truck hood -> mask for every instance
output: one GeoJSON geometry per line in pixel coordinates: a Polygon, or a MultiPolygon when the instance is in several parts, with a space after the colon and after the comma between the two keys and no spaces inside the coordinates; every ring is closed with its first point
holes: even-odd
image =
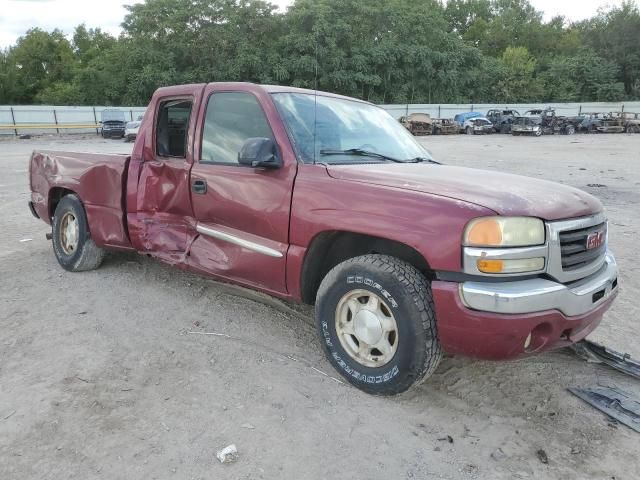
{"type": "Polygon", "coordinates": [[[416,191],[455,199],[482,206],[492,210],[501,215],[528,216],[538,217],[549,221],[590,215],[602,211],[602,205],[595,197],[578,189],[553,182],[516,175],[470,168],[429,164],[369,164],[365,165],[329,165],[327,169],[330,176],[337,179],[416,191]]]}

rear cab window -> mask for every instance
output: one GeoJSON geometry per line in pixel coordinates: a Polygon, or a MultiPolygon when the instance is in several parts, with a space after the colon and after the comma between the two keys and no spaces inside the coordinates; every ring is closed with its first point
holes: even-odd
{"type": "Polygon", "coordinates": [[[188,130],[192,107],[192,100],[188,99],[174,99],[161,102],[159,107],[156,128],[156,152],[157,156],[161,157],[186,158],[188,130]]]}

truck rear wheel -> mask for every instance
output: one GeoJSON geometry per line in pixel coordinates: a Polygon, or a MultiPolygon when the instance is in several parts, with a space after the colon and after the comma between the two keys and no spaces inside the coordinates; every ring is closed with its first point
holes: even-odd
{"type": "Polygon", "coordinates": [[[90,270],[98,268],[102,262],[105,254],[104,250],[98,247],[89,235],[88,224],[84,208],[79,198],[75,195],[67,195],[61,199],[56,208],[52,223],[52,241],[54,253],[60,265],[65,269],[73,272],[90,270]]]}
{"type": "Polygon", "coordinates": [[[350,259],[334,267],[323,280],[318,291],[316,302],[316,324],[326,356],[339,373],[348,381],[367,393],[382,395],[393,395],[403,392],[427,378],[434,372],[442,357],[441,349],[437,336],[435,311],[430,286],[426,278],[410,264],[391,256],[371,254],[350,259]]]}

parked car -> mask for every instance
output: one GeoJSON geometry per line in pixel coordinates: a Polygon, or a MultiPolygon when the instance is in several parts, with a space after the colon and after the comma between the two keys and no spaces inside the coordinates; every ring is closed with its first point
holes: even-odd
{"type": "Polygon", "coordinates": [[[540,136],[544,134],[542,123],[542,117],[538,115],[523,115],[525,116],[518,117],[514,120],[511,126],[511,133],[513,136],[526,135],[540,136]]]}
{"type": "MultiPolygon", "coordinates": [[[[544,109],[535,109],[529,110],[523,115],[526,117],[535,117],[540,119],[539,124],[538,124],[541,128],[542,134],[554,134],[558,133],[562,134],[571,135],[576,132],[579,119],[575,120],[565,116],[557,116],[555,110],[551,108],[544,109]]],[[[537,132],[536,128],[533,133],[537,132]]]]}
{"type": "Polygon", "coordinates": [[[74,273],[98,268],[107,250],[139,252],[178,267],[252,288],[286,299],[314,304],[317,333],[328,360],[346,380],[366,392],[386,395],[400,393],[434,373],[443,352],[496,360],[526,356],[578,342],[596,328],[618,292],[617,267],[607,243],[607,220],[600,201],[586,192],[565,185],[510,174],[438,164],[414,138],[382,108],[357,99],[285,86],[263,86],[246,83],[214,83],[159,88],[152,98],[130,155],[44,151],[34,151],[29,161],[30,211],[51,226],[52,250],[61,267],[74,273]]]}
{"type": "Polygon", "coordinates": [[[484,134],[488,134],[493,133],[494,129],[493,125],[487,118],[483,117],[472,117],[464,121],[463,126],[463,132],[469,135],[484,134]]]}
{"type": "Polygon", "coordinates": [[[101,116],[101,134],[103,138],[123,138],[125,134],[125,126],[126,124],[124,112],[116,109],[107,109],[102,111],[101,116]]]}
{"type": "Polygon", "coordinates": [[[626,120],[614,113],[589,112],[587,113],[582,113],[583,117],[582,121],[579,125],[579,130],[588,133],[622,133],[626,131],[626,120]]]}
{"type": "Polygon", "coordinates": [[[520,115],[519,111],[507,109],[503,110],[497,109],[492,109],[487,112],[486,116],[493,125],[495,131],[506,134],[511,132],[511,125],[513,122],[514,118],[519,117],[520,115]]]}
{"type": "Polygon", "coordinates": [[[451,119],[438,118],[436,119],[432,119],[433,125],[433,135],[442,135],[455,134],[459,133],[459,128],[455,122],[451,119]]]}
{"type": "Polygon", "coordinates": [[[433,123],[429,114],[421,113],[412,113],[407,116],[400,117],[399,121],[406,129],[416,136],[427,135],[431,135],[433,131],[433,123]]]}
{"type": "Polygon", "coordinates": [[[629,133],[640,133],[640,114],[631,112],[612,112],[609,114],[611,118],[620,119],[624,128],[624,132],[629,133]]]}
{"type": "Polygon", "coordinates": [[[459,126],[460,132],[464,132],[464,122],[469,119],[477,117],[483,117],[484,115],[480,112],[466,112],[464,113],[456,114],[454,117],[454,122],[459,126]]]}
{"type": "Polygon", "coordinates": [[[141,122],[142,122],[143,117],[141,114],[135,121],[131,121],[126,123],[125,130],[125,140],[128,142],[135,140],[137,136],[141,122]]]}
{"type": "Polygon", "coordinates": [[[601,125],[601,121],[604,116],[602,113],[596,112],[583,112],[582,115],[582,120],[579,125],[578,130],[582,132],[589,133],[597,133],[597,127],[601,125]]]}

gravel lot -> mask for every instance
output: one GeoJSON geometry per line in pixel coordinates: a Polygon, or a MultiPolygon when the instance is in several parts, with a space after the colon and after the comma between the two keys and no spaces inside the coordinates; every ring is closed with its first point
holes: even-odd
{"type": "MultiPolygon", "coordinates": [[[[479,362],[446,357],[434,377],[410,393],[394,398],[374,398],[331,378],[335,374],[323,357],[315,335],[310,309],[256,296],[133,254],[111,254],[98,271],[75,274],[60,269],[45,236],[47,225],[32,218],[28,210],[27,160],[32,149],[128,152],[132,145],[90,137],[47,137],[30,140],[1,140],[0,222],[0,479],[276,479],[403,479],[637,479],[640,475],[640,435],[624,426],[611,425],[604,416],[565,391],[568,386],[615,385],[640,397],[640,382],[562,351],[510,363],[479,362]],[[239,461],[223,466],[215,457],[215,451],[231,443],[238,446],[239,461]],[[222,333],[230,337],[189,334],[193,331],[222,333]],[[543,464],[535,453],[543,448],[549,464],[543,464]]],[[[640,273],[636,255],[640,225],[640,135],[585,135],[526,138],[495,135],[477,137],[457,136],[420,139],[438,159],[451,164],[485,168],[550,179],[582,188],[602,199],[610,218],[610,243],[620,264],[621,295],[591,338],[640,358],[638,335],[640,273]]]]}

